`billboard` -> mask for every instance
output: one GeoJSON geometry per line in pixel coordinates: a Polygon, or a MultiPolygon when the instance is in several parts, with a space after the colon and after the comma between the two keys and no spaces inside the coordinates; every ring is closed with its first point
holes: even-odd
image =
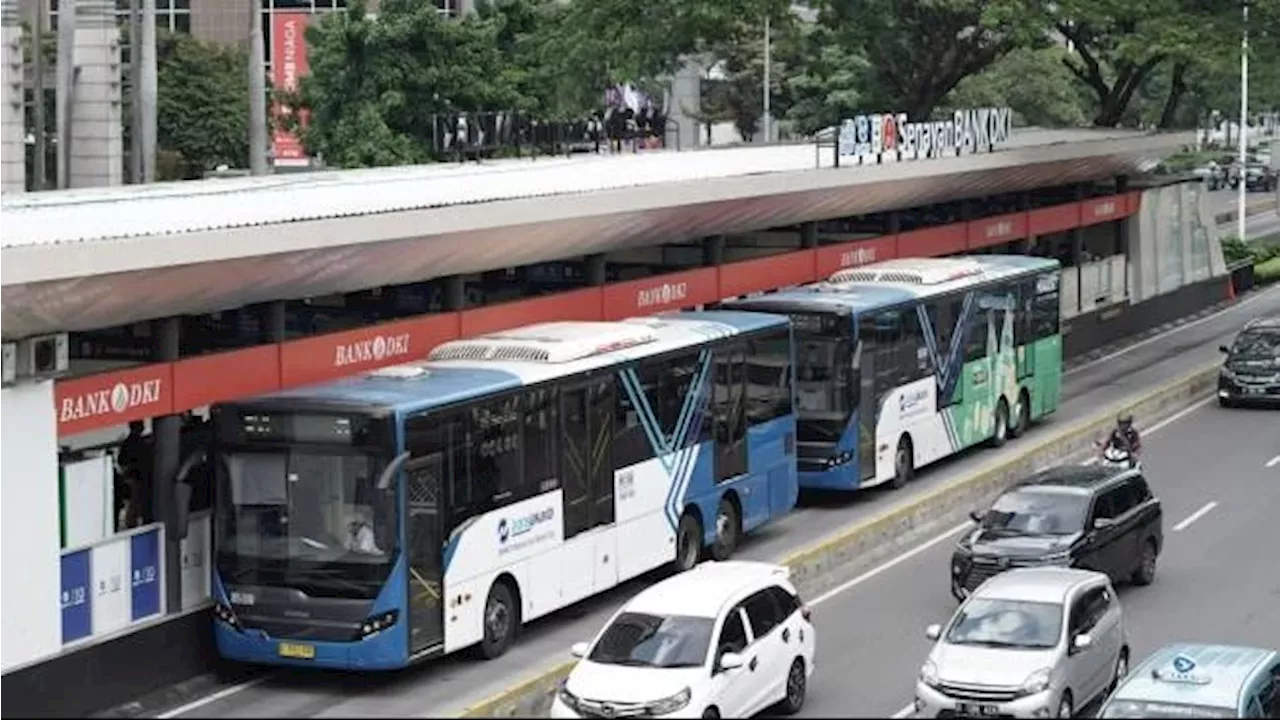
{"type": "MultiPolygon", "coordinates": [[[[309,73],[309,65],[305,32],[310,16],[308,12],[278,12],[271,15],[271,56],[272,88],[277,91],[293,92],[298,90],[300,78],[309,73]]],[[[274,102],[272,108],[273,125],[272,154],[276,165],[306,165],[309,160],[299,138],[293,133],[280,126],[291,110],[280,102],[274,102]]],[[[305,125],[307,118],[303,115],[298,118],[305,125]]]]}

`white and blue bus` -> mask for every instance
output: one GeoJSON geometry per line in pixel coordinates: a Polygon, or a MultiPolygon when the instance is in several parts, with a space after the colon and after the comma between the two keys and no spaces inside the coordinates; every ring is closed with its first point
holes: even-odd
{"type": "Polygon", "coordinates": [[[897,488],[909,481],[918,469],[981,443],[998,445],[1025,432],[1030,424],[1058,408],[1062,381],[1062,338],[1060,332],[1059,263],[1051,259],[1014,255],[979,255],[947,258],[901,258],[840,271],[827,282],[721,304],[720,308],[791,315],[794,332],[799,475],[802,488],[852,490],[882,484],[897,488]]]}
{"type": "Polygon", "coordinates": [[[784,316],[743,312],[693,312],[623,321],[546,323],[442,344],[427,360],[214,407],[217,508],[214,585],[216,642],[221,656],[238,661],[362,670],[398,668],[415,661],[474,646],[489,659],[505,652],[523,624],[668,563],[687,570],[704,554],[728,558],[742,535],[792,510],[797,499],[790,321],[784,316]]]}

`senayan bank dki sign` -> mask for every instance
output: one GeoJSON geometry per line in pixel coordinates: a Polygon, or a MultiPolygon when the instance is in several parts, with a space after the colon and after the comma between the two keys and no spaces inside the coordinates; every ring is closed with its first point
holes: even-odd
{"type": "Polygon", "coordinates": [[[905,113],[859,115],[843,121],[838,133],[837,148],[841,157],[856,157],[861,161],[875,161],[885,153],[896,153],[899,159],[952,157],[992,150],[1009,139],[1012,128],[1012,114],[1009,108],[957,109],[949,119],[934,121],[912,122],[905,113]]]}

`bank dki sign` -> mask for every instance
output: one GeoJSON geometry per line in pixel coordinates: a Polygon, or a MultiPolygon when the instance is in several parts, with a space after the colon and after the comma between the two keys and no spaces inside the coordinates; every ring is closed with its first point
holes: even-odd
{"type": "Polygon", "coordinates": [[[948,120],[912,122],[905,113],[860,115],[844,120],[838,132],[837,151],[839,156],[857,158],[858,162],[881,162],[884,154],[893,154],[897,160],[949,157],[993,151],[995,147],[1008,141],[1012,127],[1012,114],[1009,107],[956,110],[948,120]]]}

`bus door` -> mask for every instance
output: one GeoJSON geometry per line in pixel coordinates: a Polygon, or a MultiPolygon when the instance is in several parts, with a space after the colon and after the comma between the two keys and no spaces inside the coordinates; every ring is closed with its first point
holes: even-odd
{"type": "Polygon", "coordinates": [[[441,417],[429,415],[405,422],[411,456],[404,469],[404,485],[408,557],[407,572],[410,654],[417,654],[443,644],[444,632],[443,580],[445,537],[444,493],[453,477],[453,463],[466,461],[466,442],[460,415],[441,417]],[[460,450],[454,448],[453,442],[459,443],[460,450]]]}
{"type": "MultiPolygon", "coordinates": [[[[876,472],[875,432],[878,415],[878,398],[876,392],[876,375],[877,365],[874,351],[873,332],[869,327],[865,335],[859,331],[861,322],[857,316],[850,320],[854,324],[851,332],[852,346],[850,357],[851,375],[849,385],[851,398],[850,409],[857,421],[856,435],[857,459],[860,483],[874,479],[876,472]]],[[[865,324],[870,326],[869,317],[865,324]]]]}
{"type": "Polygon", "coordinates": [[[562,567],[564,599],[567,603],[618,584],[616,535],[612,531],[615,522],[614,471],[612,456],[615,389],[612,375],[603,378],[571,383],[561,389],[561,466],[564,510],[565,563],[562,567]]]}

